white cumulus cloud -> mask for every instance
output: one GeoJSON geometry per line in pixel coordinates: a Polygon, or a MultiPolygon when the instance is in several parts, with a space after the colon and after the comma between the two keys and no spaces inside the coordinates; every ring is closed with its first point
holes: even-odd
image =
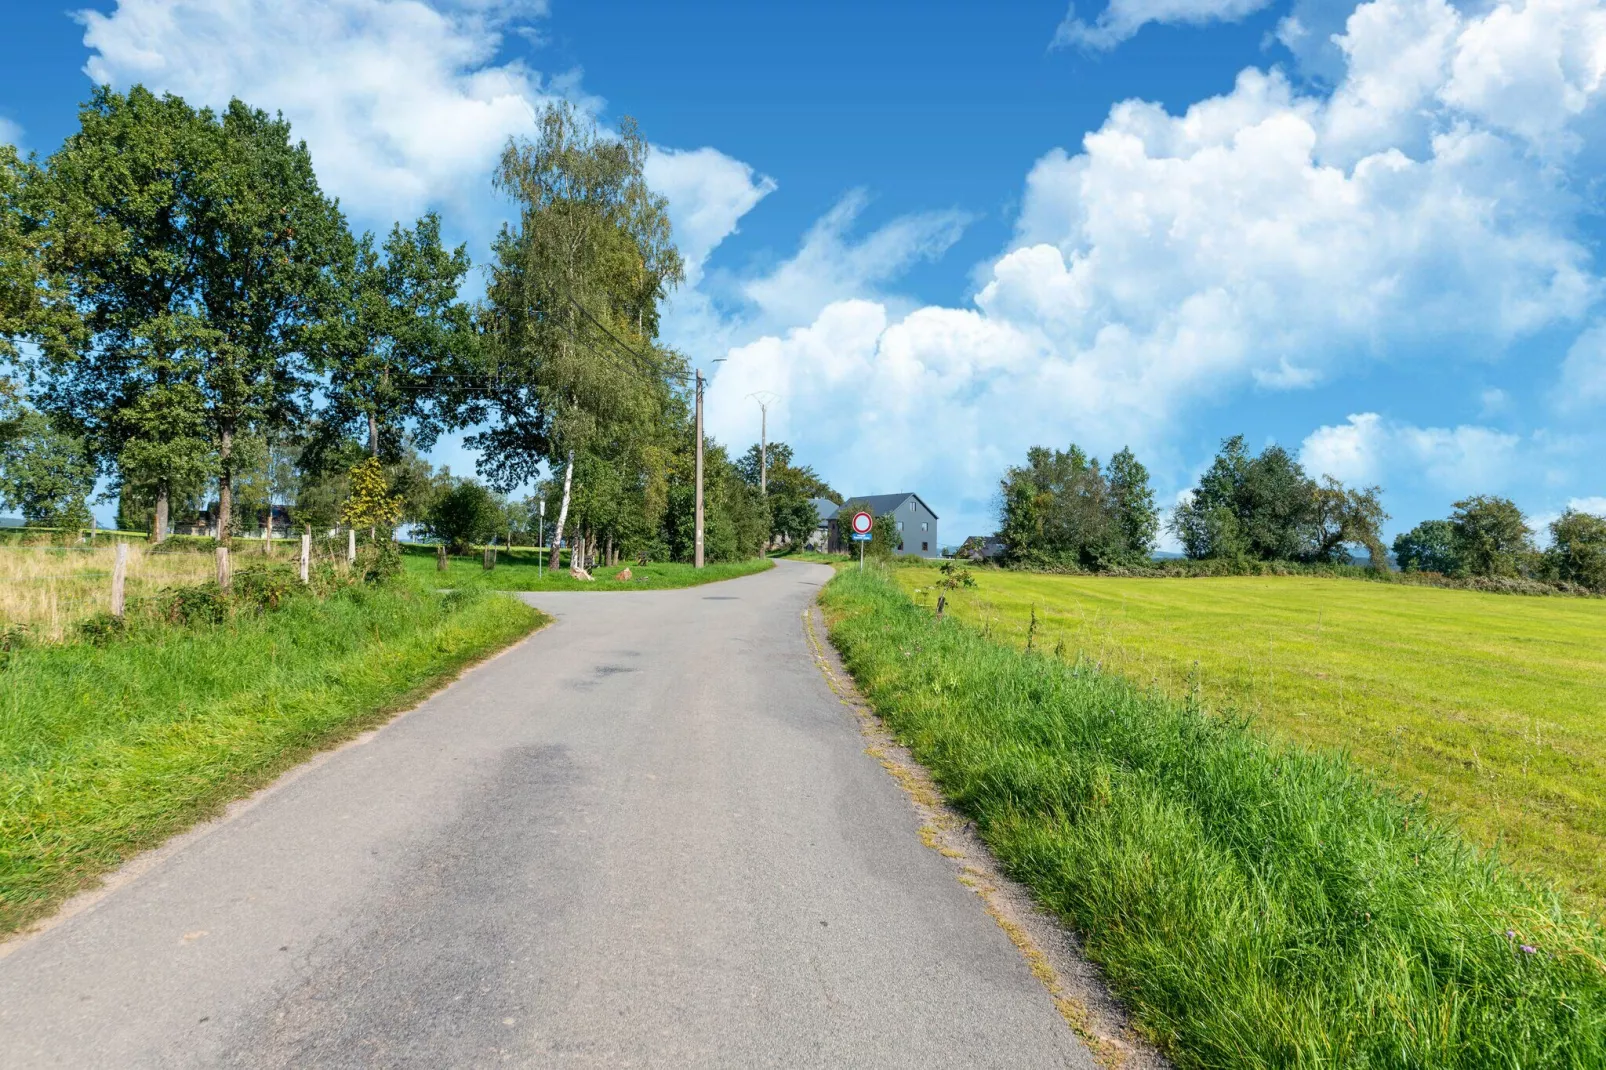
{"type": "Polygon", "coordinates": [[[282,111],[312,150],[322,184],[362,217],[377,220],[412,217],[433,206],[485,199],[490,166],[509,136],[530,131],[536,110],[548,98],[577,91],[571,80],[548,81],[517,62],[494,62],[505,30],[543,12],[543,5],[471,2],[436,7],[416,0],[121,0],[109,15],[91,10],[78,13],[92,54],[85,69],[91,79],[121,87],[135,83],[181,95],[193,103],[221,106],[234,96],[271,111],[282,111]]]}
{"type": "Polygon", "coordinates": [[[1383,483],[1424,485],[1447,496],[1506,491],[1526,465],[1522,441],[1517,435],[1482,426],[1463,425],[1452,428],[1422,427],[1384,420],[1378,413],[1351,414],[1345,424],[1320,427],[1303,441],[1299,454],[1300,461],[1312,474],[1329,475],[1351,484],[1383,483]]]}
{"type": "Polygon", "coordinates": [[[1135,35],[1145,24],[1158,23],[1203,25],[1212,22],[1235,22],[1270,5],[1273,0],[1110,0],[1108,6],[1090,23],[1080,18],[1073,3],[1057,29],[1052,43],[1054,47],[1075,46],[1099,50],[1111,49],[1135,35]]]}

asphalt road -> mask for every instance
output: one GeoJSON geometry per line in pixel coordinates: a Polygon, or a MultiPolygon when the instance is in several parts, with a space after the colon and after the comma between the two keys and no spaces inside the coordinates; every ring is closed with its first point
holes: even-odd
{"type": "Polygon", "coordinates": [[[683,591],[526,596],[558,621],[364,741],[340,750],[139,867],[93,904],[41,933],[6,946],[0,959],[0,1065],[7,1067],[387,1066],[1089,1067],[1093,1064],[1015,949],[940,857],[921,845],[911,804],[865,749],[854,720],[813,664],[800,618],[829,569],[786,563],[762,575],[683,591]]]}

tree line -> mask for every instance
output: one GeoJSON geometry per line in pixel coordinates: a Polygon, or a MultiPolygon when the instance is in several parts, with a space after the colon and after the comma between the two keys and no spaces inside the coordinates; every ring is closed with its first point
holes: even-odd
{"type": "MultiPolygon", "coordinates": [[[[482,301],[460,297],[472,266],[465,246],[448,247],[433,213],[379,236],[353,233],[338,202],[320,188],[310,153],[285,120],[235,100],[219,112],[135,87],[124,94],[101,87],[80,110],[78,130],[42,161],[0,145],[0,477],[0,502],[34,524],[74,528],[89,524],[88,500],[100,479],[119,500],[119,523],[148,528],[160,540],[176,520],[205,517],[223,540],[279,510],[296,526],[334,526],[364,458],[380,463],[399,518],[462,544],[529,527],[535,501],[545,499],[551,543],[578,536],[617,555],[690,557],[694,439],[689,362],[658,339],[662,303],[685,276],[663,199],[643,178],[648,143],[630,120],[612,137],[565,103],[545,108],[533,138],[509,141],[492,183],[516,208],[493,242],[482,301]],[[478,480],[435,471],[421,458],[444,432],[465,430],[478,455],[478,480]],[[538,494],[514,504],[502,493],[534,481],[538,494]]],[[[707,443],[707,554],[712,560],[756,554],[780,531],[796,528],[785,454],[779,495],[762,496],[740,460],[707,443]]]]}
{"type": "MultiPolygon", "coordinates": [[[[1389,517],[1381,503],[1381,487],[1350,487],[1328,475],[1314,479],[1290,452],[1275,444],[1252,454],[1241,435],[1225,439],[1210,466],[1164,521],[1190,560],[1288,562],[1316,565],[1349,563],[1356,548],[1365,552],[1371,568],[1388,569],[1391,561],[1380,531],[1389,517]]],[[[999,485],[999,537],[1006,563],[1024,567],[1067,566],[1091,570],[1152,566],[1161,522],[1145,467],[1125,448],[1104,464],[1073,444],[1067,452],[1034,446],[1023,465],[1009,467],[999,485]]],[[[1456,503],[1452,518],[1426,521],[1392,541],[1394,562],[1401,570],[1437,573],[1456,578],[1522,578],[1606,590],[1606,518],[1570,509],[1549,525],[1550,547],[1538,551],[1527,519],[1510,499],[1479,495],[1456,503]]]]}

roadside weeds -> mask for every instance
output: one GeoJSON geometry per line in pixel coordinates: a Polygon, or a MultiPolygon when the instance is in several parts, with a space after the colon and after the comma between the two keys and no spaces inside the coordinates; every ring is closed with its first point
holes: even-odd
{"type": "Polygon", "coordinates": [[[956,880],[975,894],[990,917],[1017,948],[1032,973],[1043,986],[1063,1020],[1105,1070],[1168,1070],[1171,1064],[1133,1028],[1126,1012],[1109,990],[1097,968],[1081,954],[1078,937],[1036,905],[1029,889],[1005,876],[971,821],[946,804],[927,770],[892,735],[859,692],[832,645],[821,638],[826,626],[819,604],[811,603],[803,612],[803,624],[815,662],[837,699],[852,711],[866,744],[865,753],[876,760],[901,787],[921,821],[918,834],[923,844],[950,862],[956,880]]]}

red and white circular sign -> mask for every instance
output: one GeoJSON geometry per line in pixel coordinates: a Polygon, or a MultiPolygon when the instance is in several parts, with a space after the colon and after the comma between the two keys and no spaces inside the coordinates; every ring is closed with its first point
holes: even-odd
{"type": "Polygon", "coordinates": [[[852,516],[851,525],[853,533],[861,535],[866,535],[871,533],[873,529],[873,516],[867,511],[859,511],[852,516]]]}

